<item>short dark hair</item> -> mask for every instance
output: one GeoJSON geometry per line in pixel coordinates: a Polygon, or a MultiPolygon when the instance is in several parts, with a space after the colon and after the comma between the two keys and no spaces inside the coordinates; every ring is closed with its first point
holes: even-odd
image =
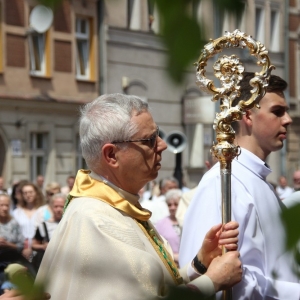
{"type": "MultiPolygon", "coordinates": [[[[251,95],[251,91],[253,88],[250,84],[250,80],[255,76],[255,72],[244,72],[243,74],[243,78],[240,82],[239,87],[240,85],[240,96],[235,99],[232,103],[232,106],[236,106],[240,100],[244,100],[246,101],[250,99],[252,94],[251,95]]],[[[266,92],[281,93],[283,93],[285,89],[286,89],[288,85],[286,81],[280,77],[276,75],[271,75],[269,79],[269,81],[268,85],[266,89],[266,92]]],[[[239,130],[238,129],[238,121],[232,123],[232,126],[235,131],[239,130]]]]}

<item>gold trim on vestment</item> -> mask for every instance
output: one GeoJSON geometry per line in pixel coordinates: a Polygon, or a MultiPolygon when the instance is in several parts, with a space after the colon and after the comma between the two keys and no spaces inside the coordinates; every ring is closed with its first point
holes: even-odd
{"type": "MultiPolygon", "coordinates": [[[[154,237],[156,234],[152,227],[149,231],[146,229],[145,225],[140,222],[136,221],[137,223],[147,237],[150,242],[161,259],[167,269],[171,275],[176,285],[182,284],[183,282],[183,278],[182,278],[172,257],[169,253],[165,248],[162,242],[161,243],[160,241],[161,245],[157,244],[157,242],[155,242],[154,237]],[[160,249],[161,246],[166,255],[166,257],[165,257],[160,249]]],[[[155,237],[159,240],[161,239],[157,236],[155,237]]],[[[150,227],[149,222],[147,225],[150,227]]]]}
{"type": "MultiPolygon", "coordinates": [[[[129,201],[125,199],[114,189],[105,183],[101,181],[95,179],[90,176],[90,170],[79,170],[75,179],[75,182],[70,194],[73,197],[89,197],[97,199],[105,202],[111,206],[119,210],[124,212],[135,219],[142,221],[147,221],[151,216],[151,212],[146,209],[142,208],[138,208],[135,204],[130,203],[129,201]]],[[[65,210],[72,199],[67,199],[69,200],[66,204],[65,210]]],[[[137,201],[136,205],[139,205],[138,199],[137,201]]]]}
{"type": "Polygon", "coordinates": [[[164,246],[161,238],[154,228],[147,222],[151,216],[151,212],[146,209],[142,208],[139,202],[133,204],[124,198],[112,187],[101,181],[95,179],[90,176],[90,170],[79,170],[77,174],[73,188],[67,198],[65,206],[65,211],[73,198],[82,197],[90,197],[105,202],[111,206],[125,213],[134,219],[142,230],[150,242],[172,277],[176,285],[183,283],[183,280],[172,257],[168,252],[164,246]]]}

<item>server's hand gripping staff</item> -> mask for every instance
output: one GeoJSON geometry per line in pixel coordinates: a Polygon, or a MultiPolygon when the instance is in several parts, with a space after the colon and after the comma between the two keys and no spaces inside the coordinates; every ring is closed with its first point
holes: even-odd
{"type": "MultiPolygon", "coordinates": [[[[204,91],[213,95],[212,101],[220,101],[220,113],[216,113],[213,128],[216,133],[217,143],[212,145],[211,152],[220,162],[221,189],[222,195],[222,222],[227,224],[231,219],[231,163],[234,158],[240,154],[240,147],[234,144],[235,132],[232,127],[231,123],[242,119],[242,115],[248,110],[252,108],[256,105],[259,109],[259,101],[265,94],[271,72],[275,67],[270,64],[270,60],[268,56],[268,52],[263,44],[255,40],[250,36],[236,29],[232,33],[226,32],[224,36],[210,41],[204,48],[197,63],[197,70],[196,74],[197,78],[197,85],[204,91]],[[213,80],[208,79],[205,75],[205,69],[208,59],[228,48],[248,48],[252,56],[256,57],[258,65],[262,67],[261,71],[255,73],[255,77],[250,81],[250,85],[254,88],[251,90],[252,95],[250,99],[241,99],[236,106],[232,106],[233,100],[240,95],[240,88],[239,83],[243,76],[244,68],[239,58],[235,55],[228,56],[224,55],[216,60],[213,66],[214,75],[220,81],[221,85],[219,88],[215,86],[213,80]]],[[[223,299],[232,299],[232,290],[227,290],[223,292],[223,299]]],[[[222,251],[226,251],[224,247],[222,251]]]]}

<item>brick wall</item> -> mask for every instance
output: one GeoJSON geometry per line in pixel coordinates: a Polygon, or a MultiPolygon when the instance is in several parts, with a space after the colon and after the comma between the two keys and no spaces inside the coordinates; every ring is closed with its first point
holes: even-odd
{"type": "Polygon", "coordinates": [[[292,31],[297,31],[299,26],[299,22],[300,20],[298,15],[290,14],[289,21],[289,30],[292,31]]]}
{"type": "Polygon", "coordinates": [[[54,17],[54,30],[57,31],[68,33],[71,33],[71,11],[70,2],[68,1],[64,1],[62,6],[58,8],[55,12],[54,17]]]}
{"type": "Polygon", "coordinates": [[[54,65],[55,71],[66,72],[71,72],[72,70],[72,59],[73,59],[72,55],[72,51],[71,42],[65,41],[60,41],[56,40],[55,42],[54,40],[54,51],[55,63],[54,65]]]}
{"type": "Polygon", "coordinates": [[[6,0],[5,3],[5,15],[6,23],[9,25],[20,26],[24,26],[24,1],[22,0],[6,0]]]}
{"type": "Polygon", "coordinates": [[[291,7],[297,7],[297,0],[290,0],[289,3],[291,7]]]}
{"type": "Polygon", "coordinates": [[[27,39],[23,36],[15,35],[11,34],[7,34],[6,37],[6,51],[7,55],[6,62],[7,66],[16,67],[20,67],[25,68],[26,64],[25,53],[25,39],[27,39]]]}

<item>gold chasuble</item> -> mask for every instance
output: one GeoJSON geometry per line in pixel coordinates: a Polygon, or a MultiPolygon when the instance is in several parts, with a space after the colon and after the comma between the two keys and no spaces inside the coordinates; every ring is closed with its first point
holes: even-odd
{"type": "MultiPolygon", "coordinates": [[[[103,178],[95,179],[90,176],[90,170],[79,170],[76,177],[75,183],[72,190],[68,196],[65,206],[65,211],[69,204],[74,198],[81,197],[90,197],[106,203],[118,210],[126,214],[135,220],[152,245],[177,285],[183,283],[183,280],[172,257],[168,252],[164,246],[164,242],[151,223],[148,221],[151,216],[151,212],[146,209],[142,208],[138,200],[138,196],[135,204],[131,203],[122,196],[128,193],[120,189],[103,178]]],[[[94,174],[96,177],[100,177],[98,175],[94,174]]]]}

